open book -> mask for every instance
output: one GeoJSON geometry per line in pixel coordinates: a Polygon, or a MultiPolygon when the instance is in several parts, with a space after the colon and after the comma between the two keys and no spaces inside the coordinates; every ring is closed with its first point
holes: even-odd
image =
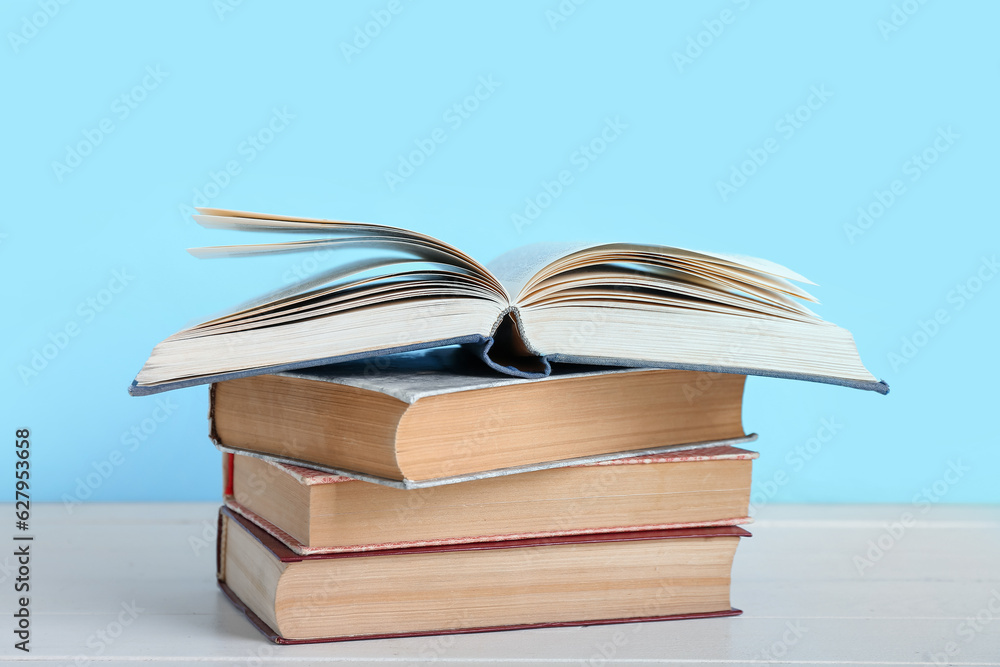
{"type": "Polygon", "coordinates": [[[850,332],[821,319],[801,302],[816,300],[797,284],[810,282],[786,267],[762,259],[655,245],[560,243],[535,244],[515,249],[486,265],[438,239],[405,229],[374,224],[288,217],[202,208],[194,219],[206,228],[308,234],[316,238],[275,243],[191,249],[197,258],[230,257],[323,250],[364,250],[366,255],[254,300],[174,334],[157,345],[129,389],[136,396],[187,386],[451,344],[467,344],[493,369],[522,378],[543,377],[550,372],[550,362],[670,368],[803,379],[887,393],[888,387],[864,368],[850,332]]]}

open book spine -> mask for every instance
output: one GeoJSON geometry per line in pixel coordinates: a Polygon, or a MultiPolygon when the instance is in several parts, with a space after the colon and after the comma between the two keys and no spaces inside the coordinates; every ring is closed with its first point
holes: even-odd
{"type": "MultiPolygon", "coordinates": [[[[462,634],[559,627],[571,627],[734,616],[742,614],[741,610],[733,608],[728,610],[702,613],[577,621],[447,629],[431,631],[402,633],[386,633],[303,639],[289,639],[281,636],[257,615],[226,584],[225,557],[226,540],[224,535],[225,523],[224,519],[227,515],[239,522],[259,541],[284,563],[310,559],[351,556],[359,554],[296,555],[272,536],[226,507],[221,507],[218,519],[216,559],[217,563],[217,580],[219,587],[239,611],[268,639],[277,644],[307,644],[372,639],[462,634]]],[[[697,533],[701,536],[712,536],[749,537],[750,533],[736,526],[680,530],[672,531],[672,537],[682,538],[697,533]]],[[[449,549],[453,550],[490,548],[480,543],[461,545],[445,545],[437,547],[423,547],[428,550],[449,549]]],[[[538,544],[567,538],[554,537],[530,540],[538,544]]],[[[626,534],[609,534],[607,540],[621,540],[626,534]]],[[[386,554],[395,553],[387,550],[386,554]]]]}

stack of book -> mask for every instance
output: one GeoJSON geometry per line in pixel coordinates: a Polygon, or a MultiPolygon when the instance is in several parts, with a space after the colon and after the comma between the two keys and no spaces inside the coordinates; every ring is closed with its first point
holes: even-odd
{"type": "Polygon", "coordinates": [[[130,389],[136,396],[210,382],[210,438],[223,453],[224,505],[220,511],[217,569],[221,590],[272,640],[285,643],[734,615],[729,594],[732,563],[748,512],[753,452],[739,447],[757,438],[742,429],[742,392],[747,374],[805,379],[885,392],[889,389],[863,368],[849,332],[824,321],[790,297],[812,298],[792,282],[802,277],[766,260],[633,244],[531,246],[507,254],[487,268],[444,242],[396,227],[208,210],[196,217],[204,226],[245,230],[314,232],[325,238],[287,243],[198,249],[199,256],[227,256],[347,246],[377,252],[376,256],[344,264],[173,335],[158,345],[130,389]]]}
{"type": "Polygon", "coordinates": [[[684,396],[698,376],[690,371],[565,369],[542,380],[506,378],[460,363],[460,352],[401,354],[372,375],[360,362],[219,382],[212,387],[212,436],[225,453],[225,508],[220,519],[219,582],[258,627],[276,640],[295,641],[734,614],[728,595],[731,562],[747,516],[752,453],[731,445],[747,441],[741,426],[742,375],[719,376],[692,402],[684,396]]]}

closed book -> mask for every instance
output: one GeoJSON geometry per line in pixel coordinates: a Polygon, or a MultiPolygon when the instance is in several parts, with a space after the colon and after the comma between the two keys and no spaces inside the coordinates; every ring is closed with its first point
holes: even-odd
{"type": "Polygon", "coordinates": [[[245,518],[225,508],[220,511],[217,566],[219,586],[256,627],[276,643],[307,643],[371,638],[492,631],[567,625],[585,625],[733,615],[740,613],[729,604],[731,566],[738,540],[750,534],[737,526],[611,533],[318,555],[299,555],[245,518]]]}
{"type": "Polygon", "coordinates": [[[238,454],[224,454],[225,504],[274,535],[298,555],[505,540],[562,535],[750,523],[748,512],[752,462],[757,453],[733,447],[721,446],[543,470],[412,490],[398,489],[306,468],[238,454]]]}
{"type": "Polygon", "coordinates": [[[741,414],[745,376],[673,370],[626,369],[562,366],[544,379],[523,379],[497,374],[454,349],[398,355],[377,367],[357,362],[231,380],[213,384],[210,394],[210,429],[212,439],[222,450],[249,454],[403,488],[416,488],[606,459],[649,455],[674,449],[749,442],[755,437],[744,433],[741,414]]]}

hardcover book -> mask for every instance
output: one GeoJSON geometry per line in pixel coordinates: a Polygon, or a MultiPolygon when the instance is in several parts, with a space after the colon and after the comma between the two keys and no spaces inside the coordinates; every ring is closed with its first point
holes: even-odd
{"type": "Polygon", "coordinates": [[[192,249],[198,257],[226,257],[322,250],[362,250],[365,256],[259,298],[172,335],[156,346],[129,391],[138,396],[185,386],[458,343],[470,346],[486,364],[501,372],[522,377],[543,377],[551,371],[551,362],[668,368],[805,379],[886,393],[889,389],[863,366],[850,332],[822,319],[801,302],[815,299],[797,284],[810,281],[781,265],[762,259],[667,246],[626,243],[565,243],[529,245],[506,253],[487,266],[438,239],[405,229],[366,223],[300,218],[201,208],[195,219],[204,226],[219,229],[307,234],[316,238],[277,243],[192,249]]]}
{"type": "Polygon", "coordinates": [[[669,450],[748,442],[755,437],[744,433],[741,416],[744,375],[720,374],[707,382],[695,372],[666,369],[616,369],[562,365],[547,377],[531,380],[499,374],[479,364],[463,363],[461,350],[446,349],[395,355],[375,370],[360,361],[213,383],[210,395],[210,426],[212,438],[223,451],[244,453],[404,488],[416,488],[605,459],[656,454],[669,450]]]}
{"type": "Polygon", "coordinates": [[[296,555],[405,548],[420,546],[482,542],[577,534],[747,524],[752,461],[757,453],[725,445],[637,458],[628,458],[415,490],[402,490],[304,468],[241,455],[224,454],[225,506],[243,515],[288,546],[296,555]]]}
{"type": "Polygon", "coordinates": [[[435,634],[446,634],[567,625],[585,625],[733,615],[741,613],[730,605],[730,572],[738,540],[750,534],[737,526],[567,536],[495,542],[317,555],[299,555],[243,517],[223,507],[220,513],[217,566],[219,586],[256,627],[276,643],[298,643],[435,634]]]}

